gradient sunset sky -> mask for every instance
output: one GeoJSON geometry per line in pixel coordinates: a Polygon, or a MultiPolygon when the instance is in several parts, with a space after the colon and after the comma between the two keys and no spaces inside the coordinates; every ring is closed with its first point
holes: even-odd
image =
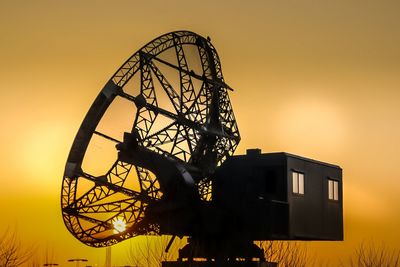
{"type": "MultiPolygon", "coordinates": [[[[64,0],[42,0],[36,1],[0,0],[0,83],[1,87],[0,124],[0,171],[0,236],[7,228],[16,229],[23,243],[52,248],[55,259],[61,266],[74,266],[65,260],[72,257],[87,257],[92,265],[104,266],[104,249],[88,248],[72,237],[63,224],[60,209],[60,192],[65,162],[75,135],[89,107],[106,82],[128,57],[149,41],[162,34],[177,30],[188,30],[210,37],[220,56],[225,79],[235,90],[230,95],[242,138],[236,154],[243,154],[247,148],[259,147],[265,152],[284,151],[340,165],[344,172],[344,208],[345,242],[310,242],[308,251],[327,261],[347,258],[355,247],[363,241],[385,242],[389,247],[400,249],[400,1],[382,0],[292,1],[280,0],[268,1],[204,1],[64,0]]],[[[130,240],[113,247],[114,264],[127,264],[124,259],[130,240]]]]}

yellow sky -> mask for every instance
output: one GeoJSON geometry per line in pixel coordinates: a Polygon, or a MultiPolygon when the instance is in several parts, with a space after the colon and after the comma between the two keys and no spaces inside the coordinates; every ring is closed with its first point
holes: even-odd
{"type": "MultiPolygon", "coordinates": [[[[72,141],[87,110],[99,91],[120,65],[133,53],[147,42],[166,32],[183,29],[190,30],[211,38],[220,56],[225,79],[236,90],[230,95],[243,140],[236,153],[244,153],[246,148],[259,147],[265,152],[284,151],[340,165],[344,170],[345,241],[310,245],[322,259],[345,258],[355,245],[364,240],[381,240],[393,247],[400,247],[399,214],[400,192],[400,139],[400,2],[395,0],[335,1],[192,1],[134,1],[130,0],[100,1],[43,0],[39,1],[1,0],[0,5],[0,78],[1,85],[0,130],[0,208],[1,214],[0,229],[16,224],[23,242],[51,245],[60,263],[67,266],[65,258],[86,256],[94,263],[103,264],[104,252],[81,245],[67,231],[62,222],[59,204],[59,196],[64,166],[72,141]]],[[[115,253],[123,256],[130,241],[115,248],[115,253]]],[[[127,263],[121,260],[117,264],[127,263]]]]}

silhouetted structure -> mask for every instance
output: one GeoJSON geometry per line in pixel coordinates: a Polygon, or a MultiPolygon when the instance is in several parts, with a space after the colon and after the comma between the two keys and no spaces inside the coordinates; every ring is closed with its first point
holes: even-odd
{"type": "Polygon", "coordinates": [[[247,155],[233,156],[226,161],[222,165],[216,172],[216,176],[213,197],[218,210],[223,212],[224,228],[229,227],[232,233],[237,232],[242,233],[252,240],[343,240],[342,211],[342,171],[340,167],[310,159],[286,153],[273,153],[261,154],[261,150],[257,149],[247,150],[247,155]]]}
{"type": "Polygon", "coordinates": [[[343,239],[341,189],[341,171],[339,167],[283,153],[261,154],[259,150],[250,150],[246,156],[232,156],[240,140],[240,136],[228,94],[231,89],[224,80],[218,55],[210,40],[191,32],[179,31],[166,34],[150,42],[130,57],[109,81],[100,93],[89,110],[78,132],[68,157],[63,181],[61,202],[64,221],[69,231],[83,243],[94,247],[108,246],[137,235],[152,234],[190,237],[188,245],[181,249],[178,262],[166,262],[163,266],[244,266],[254,266],[264,259],[262,250],[253,244],[253,240],[274,239],[297,240],[339,240],[343,239]],[[111,143],[115,149],[95,154],[112,153],[116,159],[108,165],[105,171],[97,174],[87,168],[85,162],[91,153],[88,149],[95,140],[111,143]],[[114,109],[122,113],[111,121],[117,125],[128,112],[128,126],[117,132],[112,125],[107,128],[103,122],[115,105],[122,102],[127,103],[123,108],[114,109]],[[207,263],[195,261],[199,258],[207,259],[207,263]],[[245,263],[236,260],[243,259],[245,263]]]}

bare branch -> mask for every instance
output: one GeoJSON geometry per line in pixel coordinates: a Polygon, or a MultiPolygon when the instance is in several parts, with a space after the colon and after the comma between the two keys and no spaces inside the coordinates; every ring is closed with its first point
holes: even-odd
{"type": "Polygon", "coordinates": [[[265,258],[267,262],[273,262],[278,263],[280,267],[308,267],[314,265],[314,261],[308,257],[307,248],[298,242],[278,241],[260,241],[256,243],[259,247],[263,249],[265,258]]]}
{"type": "Polygon", "coordinates": [[[353,256],[349,260],[349,264],[342,264],[342,266],[361,267],[396,267],[400,266],[400,250],[390,250],[383,242],[381,245],[377,245],[371,242],[367,243],[364,242],[359,245],[354,252],[353,256]]]}
{"type": "Polygon", "coordinates": [[[18,239],[16,230],[7,229],[4,234],[0,238],[0,267],[16,267],[28,261],[32,256],[34,252],[33,246],[23,247],[20,240],[18,239]]]}
{"type": "Polygon", "coordinates": [[[128,254],[129,263],[134,266],[147,267],[157,267],[161,266],[161,261],[167,261],[172,260],[177,257],[178,252],[179,248],[183,246],[186,242],[182,239],[176,239],[170,248],[168,254],[165,250],[168,244],[170,236],[154,237],[156,236],[145,236],[144,239],[136,239],[134,244],[132,241],[128,254]]]}

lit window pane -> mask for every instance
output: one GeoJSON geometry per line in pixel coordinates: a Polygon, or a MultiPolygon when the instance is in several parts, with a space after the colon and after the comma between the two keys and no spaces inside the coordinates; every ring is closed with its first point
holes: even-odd
{"type": "Polygon", "coordinates": [[[300,194],[304,194],[304,174],[299,173],[298,175],[299,179],[299,189],[298,193],[300,194]]]}
{"type": "Polygon", "coordinates": [[[338,200],[339,198],[338,186],[338,182],[336,181],[334,181],[334,200],[338,200]]]}
{"type": "Polygon", "coordinates": [[[298,173],[294,172],[292,172],[292,177],[293,189],[293,193],[297,193],[299,192],[298,189],[298,173]]]}
{"type": "Polygon", "coordinates": [[[339,182],[334,180],[328,179],[328,197],[331,201],[332,200],[338,201],[339,199],[339,182]]]}
{"type": "Polygon", "coordinates": [[[328,191],[329,199],[333,200],[334,198],[334,187],[333,182],[332,180],[328,180],[328,191]]]}

